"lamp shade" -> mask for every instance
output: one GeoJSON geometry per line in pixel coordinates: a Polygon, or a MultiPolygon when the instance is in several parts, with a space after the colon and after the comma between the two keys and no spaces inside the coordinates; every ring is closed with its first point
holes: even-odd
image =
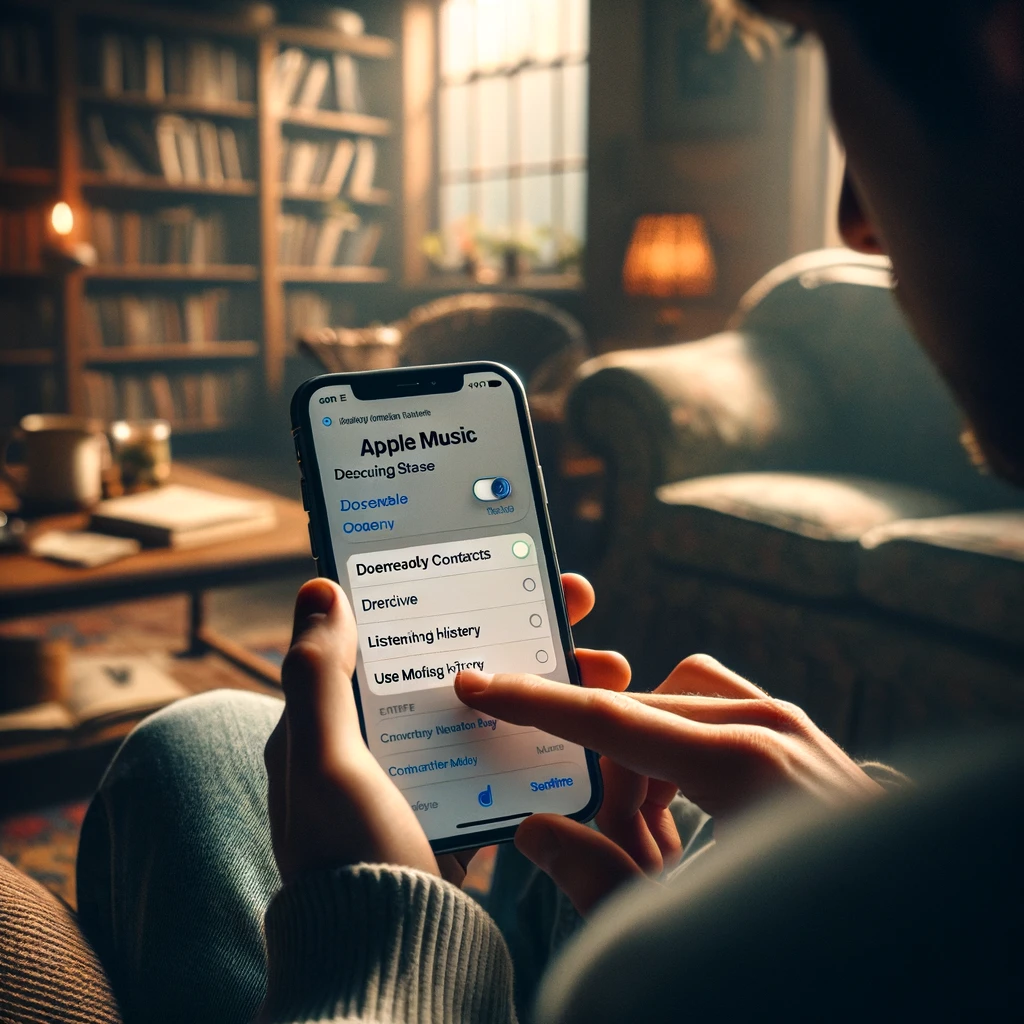
{"type": "Polygon", "coordinates": [[[623,267],[623,286],[628,295],[667,298],[678,296],[698,297],[710,295],[716,286],[717,272],[714,256],[703,217],[693,214],[656,214],[640,216],[635,223],[623,267]]]}

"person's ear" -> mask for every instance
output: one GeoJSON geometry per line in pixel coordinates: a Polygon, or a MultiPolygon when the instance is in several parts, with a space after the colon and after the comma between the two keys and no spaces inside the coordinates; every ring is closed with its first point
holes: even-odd
{"type": "Polygon", "coordinates": [[[981,49],[990,77],[999,87],[1017,92],[1024,90],[1024,2],[1020,0],[999,0],[983,18],[981,32],[981,49]]]}
{"type": "Polygon", "coordinates": [[[885,250],[880,237],[871,220],[865,211],[847,166],[844,172],[838,210],[838,222],[839,232],[845,245],[858,252],[874,255],[885,255],[885,250]]]}

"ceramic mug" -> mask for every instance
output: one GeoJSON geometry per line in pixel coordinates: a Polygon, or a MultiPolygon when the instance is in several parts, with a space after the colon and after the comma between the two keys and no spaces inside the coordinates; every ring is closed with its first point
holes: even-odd
{"type": "Polygon", "coordinates": [[[23,417],[18,428],[0,452],[0,472],[12,485],[26,508],[48,511],[88,508],[101,500],[103,473],[111,464],[110,446],[101,421],[63,414],[33,414],[23,417]],[[7,460],[8,448],[15,440],[24,447],[22,466],[10,466],[7,460]]]}

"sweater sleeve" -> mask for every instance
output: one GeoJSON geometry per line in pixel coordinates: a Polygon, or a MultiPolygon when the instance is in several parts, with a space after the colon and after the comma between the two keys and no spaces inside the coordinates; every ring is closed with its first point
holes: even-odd
{"type": "Polygon", "coordinates": [[[283,887],[269,907],[265,921],[268,961],[268,991],[259,1021],[263,1024],[341,1021],[389,1022],[402,1023],[444,1021],[480,1024],[514,1024],[512,966],[507,947],[496,924],[473,899],[454,886],[426,873],[392,866],[363,864],[309,874],[283,887]]]}

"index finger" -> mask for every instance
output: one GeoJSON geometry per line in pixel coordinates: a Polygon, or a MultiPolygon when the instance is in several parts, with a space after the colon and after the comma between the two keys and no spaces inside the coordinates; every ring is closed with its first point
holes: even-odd
{"type": "Polygon", "coordinates": [[[677,777],[684,748],[703,750],[713,743],[714,727],[698,722],[694,722],[638,702],[629,695],[601,689],[589,689],[546,680],[536,676],[507,674],[491,676],[471,670],[463,670],[455,679],[455,693],[468,706],[516,725],[532,726],[595,751],[636,772],[682,785],[677,777]]]}

